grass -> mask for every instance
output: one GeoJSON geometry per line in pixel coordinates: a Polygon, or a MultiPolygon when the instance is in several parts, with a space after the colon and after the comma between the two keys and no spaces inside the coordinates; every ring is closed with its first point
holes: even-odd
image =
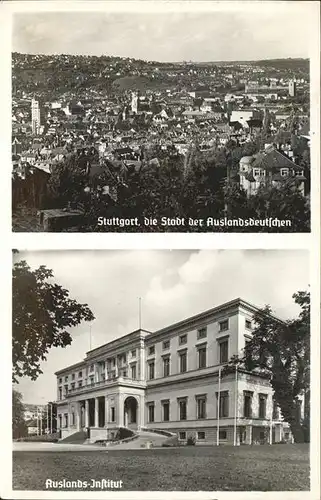
{"type": "Polygon", "coordinates": [[[13,452],[13,489],[44,490],[46,478],[57,481],[66,480],[96,480],[109,479],[123,481],[123,490],[130,491],[283,491],[309,491],[309,445],[262,445],[264,446],[242,447],[223,446],[219,448],[213,447],[196,447],[166,448],[147,450],[118,450],[99,451],[43,452],[13,452]]]}

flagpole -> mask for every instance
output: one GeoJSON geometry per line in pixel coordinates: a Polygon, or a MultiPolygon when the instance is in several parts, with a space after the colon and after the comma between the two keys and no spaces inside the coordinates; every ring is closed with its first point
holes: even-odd
{"type": "Polygon", "coordinates": [[[139,297],[139,330],[141,330],[142,320],[141,302],[141,297],[139,297]]]}
{"type": "Polygon", "coordinates": [[[46,433],[49,434],[49,403],[47,403],[47,416],[46,429],[46,433]]]}
{"type": "Polygon", "coordinates": [[[270,422],[270,437],[269,442],[270,446],[272,444],[273,434],[273,397],[272,400],[272,406],[270,422]]]}
{"type": "Polygon", "coordinates": [[[90,333],[89,331],[90,339],[90,351],[92,348],[92,335],[91,331],[92,327],[90,323],[90,333]]]}
{"type": "Polygon", "coordinates": [[[236,365],[235,374],[235,406],[234,425],[234,446],[238,445],[237,444],[237,426],[238,400],[238,368],[236,365]]]}
{"type": "Polygon", "coordinates": [[[51,402],[50,404],[50,431],[52,435],[53,432],[53,407],[51,402]]]}
{"type": "Polygon", "coordinates": [[[217,417],[217,446],[219,446],[219,437],[220,419],[220,399],[221,381],[221,366],[219,369],[218,392],[218,396],[217,417]]]}

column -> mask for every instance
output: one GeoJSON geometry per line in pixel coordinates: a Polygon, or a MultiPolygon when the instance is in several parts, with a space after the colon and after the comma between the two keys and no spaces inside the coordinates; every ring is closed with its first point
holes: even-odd
{"type": "Polygon", "coordinates": [[[145,351],[143,345],[141,345],[140,350],[140,355],[139,359],[140,365],[140,380],[145,380],[145,351]]]}
{"type": "Polygon", "coordinates": [[[282,425],[280,424],[276,424],[275,427],[275,441],[276,443],[281,441],[282,439],[282,425]]]}
{"type": "Polygon", "coordinates": [[[99,402],[98,398],[95,398],[95,426],[96,428],[99,427],[99,402]]]}
{"type": "Polygon", "coordinates": [[[104,425],[107,429],[108,428],[109,416],[109,409],[108,398],[109,397],[105,396],[105,420],[104,425]]]}
{"type": "Polygon", "coordinates": [[[246,444],[251,445],[252,443],[252,425],[247,425],[246,428],[246,444]]]}
{"type": "Polygon", "coordinates": [[[141,396],[139,399],[138,416],[139,420],[138,421],[140,425],[140,429],[141,427],[145,427],[145,405],[144,396],[141,396]]]}
{"type": "Polygon", "coordinates": [[[141,429],[141,397],[139,397],[137,403],[136,418],[137,430],[140,431],[141,429]]]}
{"type": "Polygon", "coordinates": [[[77,402],[76,405],[76,422],[77,430],[79,431],[81,428],[81,403],[77,402]]]}
{"type": "Polygon", "coordinates": [[[117,420],[117,424],[119,427],[123,427],[124,425],[124,411],[123,398],[122,394],[119,394],[118,397],[118,405],[117,420]]]}
{"type": "Polygon", "coordinates": [[[85,427],[88,428],[89,426],[89,401],[87,398],[85,401],[85,427]]]}

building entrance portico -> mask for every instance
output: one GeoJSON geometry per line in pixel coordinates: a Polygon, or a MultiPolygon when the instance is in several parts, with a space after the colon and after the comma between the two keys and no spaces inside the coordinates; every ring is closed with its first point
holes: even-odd
{"type": "Polygon", "coordinates": [[[137,429],[138,425],[138,403],[136,398],[132,396],[130,396],[125,399],[124,404],[124,426],[131,429],[137,429]]]}

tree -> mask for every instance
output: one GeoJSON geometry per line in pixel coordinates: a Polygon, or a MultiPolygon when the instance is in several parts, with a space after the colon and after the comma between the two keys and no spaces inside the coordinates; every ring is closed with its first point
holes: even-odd
{"type": "Polygon", "coordinates": [[[309,415],[305,415],[305,419],[302,420],[299,410],[300,406],[300,398],[304,393],[307,399],[306,405],[309,400],[310,384],[310,294],[305,291],[299,291],[293,295],[294,302],[301,308],[299,316],[295,319],[284,321],[279,320],[271,314],[271,308],[267,306],[256,314],[254,318],[255,325],[252,338],[246,345],[243,357],[233,358],[231,364],[239,364],[249,371],[268,376],[272,386],[275,400],[281,410],[284,420],[289,423],[295,442],[303,442],[308,440],[309,430],[309,415]]]}
{"type": "Polygon", "coordinates": [[[26,376],[34,380],[42,373],[40,362],[46,360],[46,355],[51,347],[64,347],[71,344],[72,338],[68,328],[75,327],[83,321],[92,321],[94,317],[87,304],[81,304],[69,297],[69,291],[53,281],[53,271],[42,265],[37,270],[31,270],[26,261],[18,261],[13,268],[13,305],[13,382],[18,382],[19,377],[26,376]]]}
{"type": "Polygon", "coordinates": [[[26,423],[24,417],[24,406],[22,402],[22,394],[14,389],[12,392],[12,430],[13,438],[16,439],[27,435],[27,428],[26,423]]]}
{"type": "Polygon", "coordinates": [[[255,195],[250,196],[248,203],[251,217],[259,219],[274,218],[281,220],[291,220],[291,227],[285,226],[270,228],[271,231],[282,232],[308,232],[310,229],[310,209],[306,198],[300,192],[297,188],[291,177],[289,180],[284,180],[281,186],[272,186],[267,185],[260,187],[255,195]]]}

